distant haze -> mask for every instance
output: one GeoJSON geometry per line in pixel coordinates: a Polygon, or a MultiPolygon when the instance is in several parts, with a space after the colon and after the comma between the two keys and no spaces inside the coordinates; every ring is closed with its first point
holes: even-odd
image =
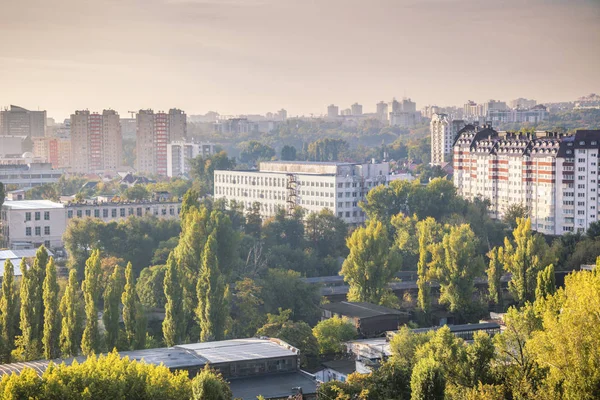
{"type": "Polygon", "coordinates": [[[16,104],[32,109],[48,109],[48,115],[63,119],[76,109],[100,110],[111,107],[125,117],[128,110],[182,108],[190,115],[214,110],[223,114],[260,113],[286,108],[289,116],[325,113],[330,102],[345,108],[356,102],[363,104],[365,112],[374,112],[377,101],[411,96],[419,108],[427,104],[458,105],[468,100],[535,98],[538,102],[571,100],[591,92],[600,93],[600,0],[229,0],[42,0],[0,1],[0,105],[16,104]]]}

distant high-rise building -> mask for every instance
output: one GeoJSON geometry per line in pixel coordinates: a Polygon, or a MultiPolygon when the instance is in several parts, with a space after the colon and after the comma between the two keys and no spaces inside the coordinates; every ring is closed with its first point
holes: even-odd
{"type": "Polygon", "coordinates": [[[447,114],[436,114],[438,113],[432,115],[430,126],[431,138],[431,165],[437,165],[441,166],[444,162],[449,162],[453,151],[452,147],[457,134],[465,125],[464,121],[460,120],[451,121],[447,114]]]}
{"type": "Polygon", "coordinates": [[[352,115],[358,116],[363,114],[363,106],[357,103],[353,103],[351,107],[352,115]]]}
{"type": "Polygon", "coordinates": [[[401,105],[401,110],[404,112],[416,112],[416,103],[414,102],[409,98],[403,98],[401,105]]]}
{"type": "Polygon", "coordinates": [[[163,176],[167,176],[167,145],[171,142],[173,137],[180,140],[187,136],[187,116],[183,111],[176,109],[171,109],[168,114],[163,112],[154,113],[152,109],[140,110],[137,115],[136,142],[137,157],[136,162],[136,168],[138,172],[163,176]]]}
{"type": "Polygon", "coordinates": [[[332,104],[328,106],[327,111],[327,116],[330,118],[337,118],[339,114],[339,107],[332,104]]]}
{"type": "Polygon", "coordinates": [[[71,117],[71,150],[72,172],[79,173],[92,173],[110,170],[114,171],[120,166],[122,154],[122,136],[119,115],[113,110],[104,110],[102,114],[90,112],[86,110],[77,110],[71,117]]]}
{"type": "Polygon", "coordinates": [[[510,108],[515,109],[530,109],[536,106],[537,104],[536,100],[531,99],[519,98],[509,102],[509,104],[510,108]]]}
{"type": "Polygon", "coordinates": [[[351,116],[352,114],[352,110],[349,108],[345,109],[343,109],[340,114],[343,116],[351,116]]]}
{"type": "Polygon", "coordinates": [[[13,105],[9,106],[11,108],[0,111],[0,124],[2,128],[1,132],[5,135],[24,136],[28,136],[32,138],[37,137],[42,137],[46,136],[46,111],[31,111],[21,107],[13,105]]]}
{"type": "Polygon", "coordinates": [[[401,103],[395,99],[390,102],[388,110],[389,110],[389,123],[393,126],[406,127],[411,127],[417,124],[421,113],[416,111],[416,103],[411,101],[411,99],[404,98],[401,103]]]}
{"type": "Polygon", "coordinates": [[[168,114],[169,126],[170,141],[176,141],[185,140],[187,136],[187,118],[186,114],[182,110],[176,109],[170,109],[168,114]]]}
{"type": "Polygon", "coordinates": [[[121,126],[122,134],[123,139],[134,139],[135,141],[136,135],[136,127],[137,123],[136,118],[120,118],[120,122],[121,126]]]}
{"type": "Polygon", "coordinates": [[[388,121],[388,105],[385,101],[380,101],[376,106],[376,113],[378,118],[381,122],[385,122],[388,121]]]}
{"type": "Polygon", "coordinates": [[[277,119],[280,121],[285,121],[287,118],[287,111],[284,109],[282,109],[277,112],[277,119]]]}

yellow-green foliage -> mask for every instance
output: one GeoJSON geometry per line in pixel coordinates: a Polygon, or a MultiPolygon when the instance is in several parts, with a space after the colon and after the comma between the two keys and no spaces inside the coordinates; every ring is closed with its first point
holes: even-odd
{"type": "Polygon", "coordinates": [[[26,368],[19,374],[5,375],[0,382],[0,398],[5,400],[30,399],[42,400],[49,399],[74,400],[85,399],[132,399],[141,400],[145,399],[180,400],[192,398],[191,383],[186,372],[172,373],[165,366],[158,366],[132,361],[127,358],[120,358],[118,353],[114,352],[105,356],[91,357],[81,364],[75,362],[72,366],[60,365],[51,365],[40,378],[31,368],[26,368]]]}

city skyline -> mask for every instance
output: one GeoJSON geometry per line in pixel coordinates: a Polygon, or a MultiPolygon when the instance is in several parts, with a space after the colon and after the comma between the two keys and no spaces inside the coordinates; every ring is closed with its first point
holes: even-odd
{"type": "Polygon", "coordinates": [[[184,0],[155,0],[146,2],[105,0],[96,3],[93,13],[70,0],[47,3],[35,0],[26,5],[13,2],[0,5],[0,34],[21,39],[5,42],[0,64],[1,105],[17,104],[32,110],[47,109],[49,116],[62,120],[78,109],[115,109],[125,118],[127,111],[150,107],[157,111],[177,107],[192,115],[214,111],[224,114],[262,114],[284,108],[292,115],[324,114],[328,103],[345,108],[356,102],[364,106],[364,112],[374,112],[376,102],[408,96],[421,107],[430,104],[461,106],[466,100],[533,98],[540,103],[570,100],[600,89],[600,79],[595,68],[600,61],[600,5],[595,1],[531,1],[526,4],[513,0],[498,5],[467,0],[383,1],[372,3],[357,1],[304,2],[263,0],[238,1],[184,0]]]}

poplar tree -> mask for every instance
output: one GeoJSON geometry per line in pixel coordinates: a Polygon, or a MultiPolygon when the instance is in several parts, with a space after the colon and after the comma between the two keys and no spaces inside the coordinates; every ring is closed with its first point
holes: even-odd
{"type": "Polygon", "coordinates": [[[82,284],[82,289],[84,298],[86,321],[81,344],[83,355],[91,355],[99,352],[99,343],[98,316],[97,304],[99,296],[100,286],[101,263],[99,250],[94,250],[89,258],[86,262],[85,270],[84,274],[85,278],[82,284]]]}
{"type": "Polygon", "coordinates": [[[106,332],[106,346],[108,351],[112,351],[116,347],[118,339],[119,329],[120,306],[121,298],[124,288],[124,275],[123,268],[117,265],[116,265],[113,272],[109,278],[104,294],[104,307],[103,320],[106,332]]]}
{"type": "Polygon", "coordinates": [[[44,322],[43,339],[44,357],[47,359],[53,359],[59,357],[59,339],[60,329],[59,302],[58,298],[59,292],[59,288],[57,280],[57,272],[54,260],[51,256],[47,265],[43,287],[44,322]]]}
{"type": "Polygon", "coordinates": [[[394,251],[390,251],[390,242],[387,229],[379,220],[371,219],[366,227],[357,228],[346,242],[350,253],[344,262],[340,273],[349,285],[348,301],[368,302],[380,304],[385,295],[389,293],[388,283],[392,280],[395,274],[400,268],[399,254],[394,251]]]}
{"type": "Polygon", "coordinates": [[[137,298],[137,294],[135,285],[135,281],[131,262],[129,262],[126,268],[125,275],[125,287],[122,295],[123,311],[123,319],[127,341],[131,349],[143,347],[146,332],[145,332],[145,322],[137,320],[141,318],[145,319],[143,309],[137,298]],[[144,331],[140,332],[142,328],[144,331]]]}
{"type": "Polygon", "coordinates": [[[60,312],[62,316],[61,331],[59,339],[61,352],[64,356],[75,356],[78,352],[80,338],[82,317],[78,290],[77,271],[71,268],[69,275],[68,282],[60,304],[60,312]]]}
{"type": "Polygon", "coordinates": [[[47,260],[47,252],[42,245],[37,251],[33,266],[28,268],[25,260],[23,258],[20,266],[22,273],[22,278],[20,294],[21,301],[20,326],[22,334],[19,340],[17,353],[25,360],[30,360],[39,359],[42,354],[42,329],[41,322],[43,318],[42,289],[43,281],[40,280],[41,275],[40,270],[43,266],[45,272],[47,260]]]}
{"type": "Polygon", "coordinates": [[[2,296],[0,300],[0,324],[2,344],[1,362],[9,364],[11,352],[14,348],[15,336],[15,327],[17,315],[17,311],[16,295],[14,285],[14,267],[11,261],[7,259],[4,265],[4,271],[2,281],[2,296]]]}
{"type": "Polygon", "coordinates": [[[555,273],[554,265],[550,264],[543,270],[538,272],[537,279],[537,285],[535,293],[536,299],[544,300],[547,296],[552,295],[556,292],[555,273]]]}
{"type": "Polygon", "coordinates": [[[214,231],[208,238],[204,251],[203,258],[202,267],[197,285],[197,293],[198,301],[197,316],[200,326],[200,341],[222,340],[224,335],[225,325],[227,310],[226,291],[224,279],[220,271],[217,256],[217,249],[216,234],[214,231]]]}
{"type": "Polygon", "coordinates": [[[490,260],[489,265],[487,270],[489,299],[495,304],[496,304],[502,309],[503,303],[501,280],[503,270],[502,264],[503,252],[504,252],[502,247],[495,247],[487,254],[490,260]]]}
{"type": "Polygon", "coordinates": [[[513,232],[513,242],[505,237],[504,255],[503,259],[504,269],[512,274],[511,280],[509,283],[509,288],[515,300],[522,306],[528,301],[533,301],[535,297],[536,282],[538,272],[544,268],[539,257],[548,251],[547,246],[541,237],[533,235],[531,228],[531,219],[517,218],[517,226],[513,232]]]}
{"type": "Polygon", "coordinates": [[[431,303],[430,274],[428,266],[431,261],[431,245],[440,239],[442,235],[442,226],[430,217],[417,223],[418,245],[419,256],[417,266],[417,285],[418,289],[417,306],[423,312],[428,312],[431,307],[431,303]]]}
{"type": "Polygon", "coordinates": [[[169,254],[166,266],[167,267],[164,280],[164,291],[166,300],[165,309],[165,317],[162,326],[165,343],[168,347],[181,343],[183,330],[183,303],[181,287],[177,265],[173,252],[169,254]]]}

